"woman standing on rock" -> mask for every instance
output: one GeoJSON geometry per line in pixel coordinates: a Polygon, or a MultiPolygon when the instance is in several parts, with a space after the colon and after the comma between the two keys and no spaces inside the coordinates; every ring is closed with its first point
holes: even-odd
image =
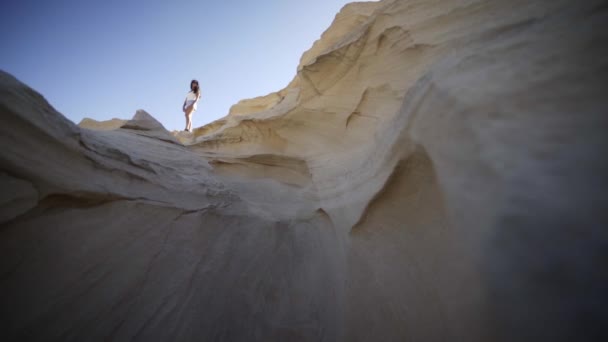
{"type": "Polygon", "coordinates": [[[186,120],[186,126],[185,130],[191,132],[192,130],[192,115],[197,109],[197,104],[201,96],[198,81],[193,79],[190,84],[191,91],[187,94],[183,106],[183,110],[185,114],[186,120]]]}

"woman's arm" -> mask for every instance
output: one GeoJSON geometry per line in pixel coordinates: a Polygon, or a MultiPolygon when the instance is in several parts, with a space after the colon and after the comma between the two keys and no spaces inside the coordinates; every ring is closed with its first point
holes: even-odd
{"type": "Polygon", "coordinates": [[[195,100],[193,104],[193,105],[198,103],[201,97],[201,94],[200,89],[195,100]]]}

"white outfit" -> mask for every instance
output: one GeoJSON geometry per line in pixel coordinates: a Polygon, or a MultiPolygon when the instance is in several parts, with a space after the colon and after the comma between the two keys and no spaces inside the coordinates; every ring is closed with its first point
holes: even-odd
{"type": "Polygon", "coordinates": [[[198,98],[199,100],[201,96],[200,94],[200,90],[198,96],[192,91],[190,91],[187,95],[185,100],[186,106],[187,109],[191,104],[193,107],[193,111],[195,111],[197,110],[198,98]]]}

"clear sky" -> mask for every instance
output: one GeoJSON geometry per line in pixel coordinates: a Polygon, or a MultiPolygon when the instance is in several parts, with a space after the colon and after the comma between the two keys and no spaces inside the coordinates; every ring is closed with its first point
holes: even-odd
{"type": "Polygon", "coordinates": [[[191,0],[7,0],[0,3],[0,69],[8,72],[38,91],[60,112],[76,123],[86,116],[100,121],[115,118],[129,119],[138,108],[148,111],[171,130],[184,128],[185,123],[181,107],[191,79],[198,79],[204,96],[194,117],[194,128],[227,115],[230,106],[242,99],[264,95],[282,89],[294,76],[301,56],[330,24],[337,13],[349,0],[221,0],[213,1],[191,0]]]}

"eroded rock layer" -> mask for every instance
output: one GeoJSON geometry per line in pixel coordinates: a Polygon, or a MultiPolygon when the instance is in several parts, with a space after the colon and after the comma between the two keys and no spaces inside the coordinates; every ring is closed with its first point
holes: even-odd
{"type": "Polygon", "coordinates": [[[606,315],[607,204],[602,191],[607,187],[608,163],[603,155],[608,125],[605,81],[608,77],[608,8],[603,2],[466,0],[452,1],[387,0],[346,5],[326,32],[302,57],[293,81],[282,91],[237,103],[226,117],[189,133],[170,133],[148,113],[139,110],[132,119],[100,123],[85,119],[78,127],[56,112],[39,94],[7,74],[0,74],[1,136],[0,177],[4,189],[0,201],[0,291],[3,340],[42,340],[379,341],[518,341],[603,339],[606,315]]]}

